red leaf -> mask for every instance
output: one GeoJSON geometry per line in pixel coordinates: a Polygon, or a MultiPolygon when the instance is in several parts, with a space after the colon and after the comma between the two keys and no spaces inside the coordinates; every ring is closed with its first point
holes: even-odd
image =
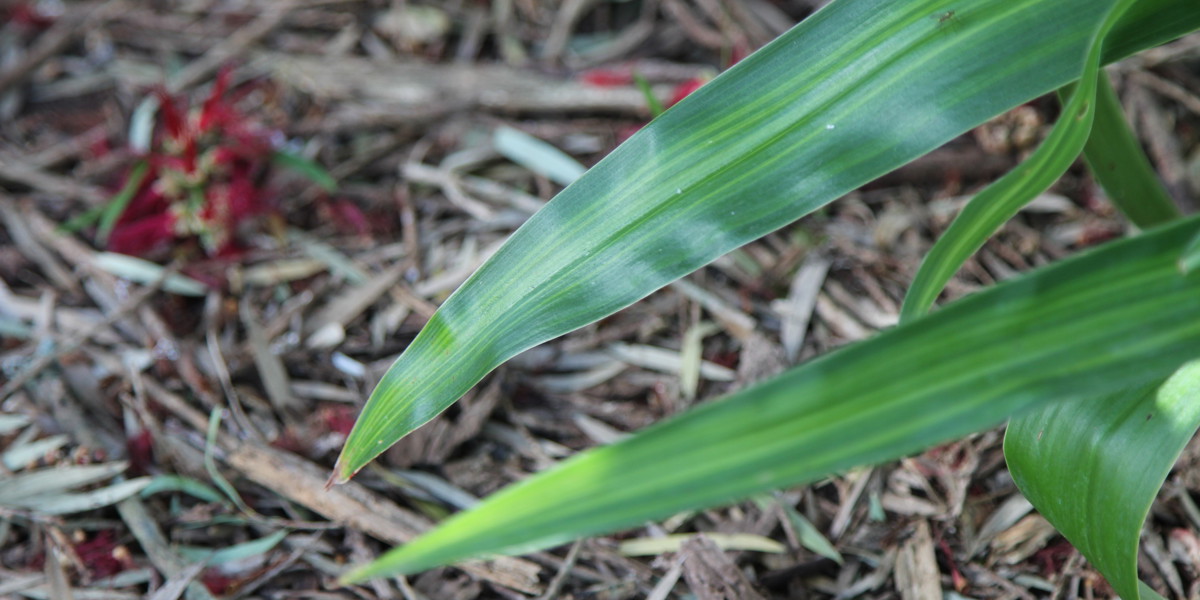
{"type": "Polygon", "coordinates": [[[158,214],[154,214],[133,220],[123,220],[117,223],[110,234],[108,241],[108,249],[114,252],[137,256],[142,256],[159,249],[175,238],[173,229],[175,217],[165,211],[158,214]]]}
{"type": "Polygon", "coordinates": [[[154,464],[153,451],[153,437],[149,430],[142,430],[141,432],[131,437],[127,438],[126,444],[130,465],[130,470],[135,474],[147,474],[150,466],[154,464]]]}
{"type": "Polygon", "coordinates": [[[677,103],[704,85],[707,81],[705,78],[695,77],[676,85],[673,89],[672,95],[667,105],[669,107],[677,103]]]}
{"type": "Polygon", "coordinates": [[[87,568],[93,578],[102,578],[111,576],[126,570],[133,566],[127,552],[122,553],[117,545],[115,533],[111,530],[100,530],[93,537],[72,545],[83,566],[87,568]]]}
{"type": "Polygon", "coordinates": [[[631,69],[625,68],[597,68],[582,72],[579,77],[586,84],[598,87],[612,87],[630,85],[634,82],[631,69]]]}

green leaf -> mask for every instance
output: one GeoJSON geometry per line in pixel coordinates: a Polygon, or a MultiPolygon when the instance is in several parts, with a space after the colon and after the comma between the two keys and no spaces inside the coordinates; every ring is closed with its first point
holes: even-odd
{"type": "MultiPolygon", "coordinates": [[[[744,243],[791,222],[864,183],[927,152],[998,113],[1077,79],[1090,38],[1114,2],[1089,0],[838,0],[684,99],[622,145],[535,215],[443,305],[373,392],[338,461],[332,481],[344,481],[380,452],[445,409],[497,365],[523,350],[612,313],[744,243]],[[953,19],[940,18],[953,8],[953,19]]],[[[1142,0],[1138,5],[1179,13],[1172,23],[1160,24],[1157,12],[1137,11],[1138,19],[1117,30],[1115,48],[1131,52],[1200,26],[1193,0],[1142,0]]],[[[1122,56],[1106,51],[1105,62],[1122,56]]]]}
{"type": "Polygon", "coordinates": [[[894,458],[996,424],[1021,410],[1054,402],[1094,397],[1107,391],[1164,377],[1200,351],[1200,274],[1181,275],[1175,265],[1178,254],[1200,227],[1199,217],[1097,249],[959,300],[934,313],[808,363],[766,383],[727,398],[701,406],[614,445],[581,453],[555,468],[499,492],[422,537],[347,575],[346,581],[410,572],[486,554],[528,552],[582,536],[634,525],[689,509],[720,504],[766,490],[807,482],[850,467],[894,458]]]}
{"type": "Polygon", "coordinates": [[[224,504],[224,499],[219,493],[200,481],[188,477],[177,475],[156,475],[152,480],[139,494],[144,498],[159,493],[176,491],[185,493],[206,502],[224,504]]]}
{"type": "Polygon", "coordinates": [[[233,545],[217,550],[206,548],[187,546],[182,546],[177,548],[180,555],[190,561],[203,561],[209,565],[217,565],[230,562],[244,560],[260,556],[268,552],[280,543],[289,534],[289,530],[278,530],[261,538],[233,545]]]}
{"type": "Polygon", "coordinates": [[[100,220],[97,236],[100,245],[105,243],[115,224],[144,181],[148,173],[148,164],[144,159],[136,163],[129,174],[123,187],[109,202],[92,208],[62,224],[59,229],[64,232],[75,232],[100,220]]]}
{"type": "Polygon", "coordinates": [[[843,564],[844,558],[820,531],[807,519],[803,516],[789,503],[780,501],[781,505],[787,518],[795,530],[800,544],[806,548],[819,555],[833,560],[839,564],[843,564]]]}
{"type": "Polygon", "coordinates": [[[97,237],[100,244],[105,244],[116,223],[145,180],[149,172],[149,163],[143,160],[137,163],[128,175],[125,184],[115,197],[104,207],[100,215],[100,220],[97,232],[97,237]]]}
{"type": "Polygon", "coordinates": [[[1137,556],[1139,535],[1151,505],[1175,461],[1200,424],[1200,362],[1190,362],[1166,380],[1085,400],[1053,404],[1013,420],[1005,434],[1004,451],[1013,480],[1034,506],[1100,571],[1123,599],[1138,600],[1137,556]]]}
{"type": "Polygon", "coordinates": [[[904,300],[900,313],[901,323],[927,313],[945,285],[973,253],[979,249],[996,230],[1062,175],[1082,151],[1090,133],[1095,113],[1095,100],[1100,70],[1100,58],[1104,38],[1134,0],[1119,0],[1092,36],[1081,79],[1072,85],[1061,116],[1046,139],[1026,161],[986,188],[969,202],[925,257],[904,300]]]}
{"type": "Polygon", "coordinates": [[[305,177],[323,189],[328,192],[334,192],[338,184],[331,174],[317,163],[302,156],[281,150],[277,150],[271,154],[272,162],[278,165],[291,170],[305,177]]]}
{"type": "Polygon", "coordinates": [[[1090,136],[1084,148],[1084,157],[1089,168],[1115,205],[1138,227],[1146,228],[1167,222],[1179,216],[1179,210],[1151,166],[1139,142],[1131,130],[1119,101],[1105,72],[1101,69],[1096,101],[1096,115],[1090,136]]]}
{"type": "Polygon", "coordinates": [[[642,93],[645,99],[652,118],[656,118],[665,112],[665,108],[662,103],[655,95],[650,83],[644,77],[636,73],[632,76],[635,84],[642,93]]]}

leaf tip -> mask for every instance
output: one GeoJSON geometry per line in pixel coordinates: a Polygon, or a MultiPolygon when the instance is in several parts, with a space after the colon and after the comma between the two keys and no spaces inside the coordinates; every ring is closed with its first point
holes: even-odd
{"type": "Polygon", "coordinates": [[[324,489],[329,490],[335,485],[339,485],[347,483],[357,473],[356,469],[350,469],[345,462],[345,456],[344,451],[339,457],[335,464],[333,471],[325,484],[324,489]]]}
{"type": "Polygon", "coordinates": [[[363,581],[369,579],[369,575],[365,572],[369,565],[359,565],[338,577],[335,584],[340,587],[346,587],[363,581]]]}

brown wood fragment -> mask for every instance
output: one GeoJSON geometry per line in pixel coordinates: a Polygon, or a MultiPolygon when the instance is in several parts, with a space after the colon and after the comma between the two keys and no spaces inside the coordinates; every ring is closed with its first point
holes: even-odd
{"type": "Polygon", "coordinates": [[[712,540],[700,534],[682,544],[681,553],[685,559],[683,576],[692,592],[700,600],[756,600],[764,598],[752,586],[738,567],[712,540]]]}
{"type": "Polygon", "coordinates": [[[477,393],[470,394],[459,401],[457,417],[452,417],[444,413],[402,439],[385,452],[388,462],[391,466],[406,467],[422,464],[443,464],[459,446],[479,433],[497,405],[500,398],[500,378],[493,378],[491,383],[477,393]]]}
{"type": "MultiPolygon", "coordinates": [[[[643,115],[647,112],[644,94],[633,85],[603,88],[576,81],[564,80],[501,65],[423,64],[412,62],[379,63],[351,57],[339,57],[335,60],[264,53],[255,60],[256,66],[319,98],[387,106],[391,109],[408,110],[450,105],[463,109],[505,112],[559,112],[576,113],[596,111],[643,115]]],[[[666,96],[666,87],[655,92],[666,96]]]]}
{"type": "Polygon", "coordinates": [[[940,600],[943,596],[941,586],[941,578],[936,559],[932,540],[928,524],[924,519],[917,523],[914,533],[900,548],[895,565],[895,583],[902,600],[940,600]]]}
{"type": "MultiPolygon", "coordinates": [[[[404,509],[387,499],[354,482],[326,489],[327,470],[303,458],[282,450],[257,444],[241,442],[228,435],[218,435],[218,443],[226,453],[225,461],[252,481],[296,502],[332,521],[345,524],[383,541],[395,544],[402,544],[431,529],[433,524],[428,519],[404,509]]],[[[538,582],[539,566],[521,558],[501,557],[494,560],[466,563],[458,566],[474,576],[508,588],[531,594],[539,594],[543,589],[538,582]]],[[[145,381],[148,393],[155,402],[199,430],[206,429],[207,417],[149,377],[145,381]]]]}
{"type": "MultiPolygon", "coordinates": [[[[333,521],[343,523],[389,543],[401,544],[432,528],[432,523],[425,518],[405,510],[356,483],[351,482],[325,490],[324,484],[327,474],[323,468],[295,455],[266,446],[245,444],[231,448],[227,458],[229,464],[257,483],[308,508],[333,521]]],[[[538,574],[540,567],[526,560],[505,557],[491,561],[462,564],[461,568],[471,574],[509,588],[533,594],[539,593],[538,574]]]]}

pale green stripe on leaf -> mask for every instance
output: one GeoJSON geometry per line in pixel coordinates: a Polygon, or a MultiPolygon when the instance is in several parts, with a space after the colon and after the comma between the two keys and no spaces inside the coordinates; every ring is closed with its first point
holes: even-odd
{"type": "Polygon", "coordinates": [[[1090,133],[1095,114],[1095,101],[1101,66],[1101,53],[1104,39],[1133,0],[1119,0],[1093,35],[1080,82],[1072,85],[1061,116],[1046,139],[1028,159],[978,194],[969,202],[925,257],[905,298],[900,314],[901,322],[924,315],[933,305],[944,286],[974,252],[978,250],[995,231],[1061,176],[1081,153],[1090,133]]]}
{"type": "Polygon", "coordinates": [[[1190,274],[1194,270],[1200,265],[1200,235],[1196,235],[1186,247],[1180,257],[1179,262],[1180,271],[1186,274],[1190,274]]]}
{"type": "MultiPolygon", "coordinates": [[[[538,212],[444,304],[374,390],[335,467],[334,480],[344,480],[401,437],[440,413],[497,365],[525,349],[606,316],[742,244],[793,221],[862,184],[925,153],[1000,112],[1078,78],[1089,40],[1113,4],[1112,0],[916,0],[836,0],[775,41],[698,90],[636,134],[538,212]]],[[[1141,20],[1121,29],[1119,48],[1130,53],[1198,26],[1200,16],[1184,12],[1167,30],[1141,27],[1141,20]]],[[[1142,0],[1152,8],[1178,10],[1176,4],[1193,0],[1142,0]]],[[[1144,22],[1155,25],[1154,12],[1139,13],[1144,22]]]]}
{"type": "Polygon", "coordinates": [[[684,510],[717,505],[763,491],[805,482],[857,465],[894,458],[995,424],[1024,409],[1057,401],[1094,397],[1109,390],[1165,377],[1189,357],[1200,354],[1200,274],[1180,275],[1176,263],[1180,251],[1200,227],[1199,217],[1106,246],[967,297],[932,314],[806,364],[764,384],[699,407],[616,444],[582,453],[549,471],[507,488],[423,536],[346,576],[348,581],[428,568],[486,554],[525,552],[671,515],[684,510]]]}
{"type": "Polygon", "coordinates": [[[1138,600],[1137,556],[1139,535],[1153,500],[1180,452],[1200,425],[1200,361],[1184,365],[1164,383],[1159,382],[1085,400],[1052,404],[1012,421],[1005,436],[1004,452],[1015,482],[1032,504],[1105,576],[1116,591],[1127,600],[1138,600]]]}

